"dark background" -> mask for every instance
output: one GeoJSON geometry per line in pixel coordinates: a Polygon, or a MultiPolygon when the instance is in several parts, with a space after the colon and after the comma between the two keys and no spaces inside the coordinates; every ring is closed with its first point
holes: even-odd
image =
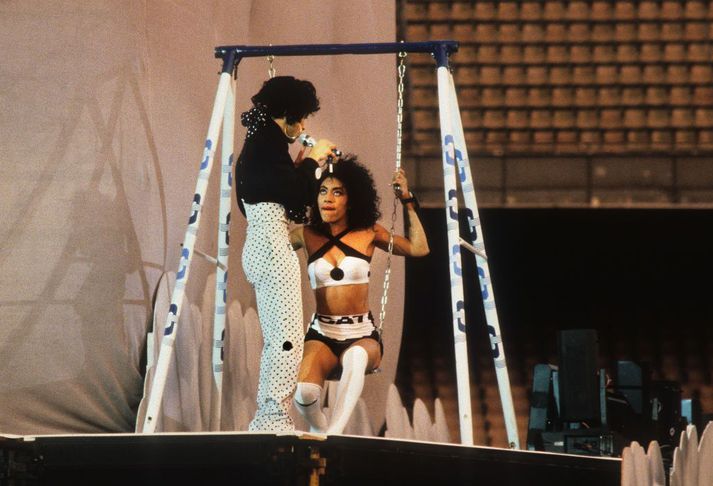
{"type": "MultiPolygon", "coordinates": [[[[713,412],[710,356],[713,351],[713,282],[713,210],[670,209],[481,209],[480,216],[512,386],[530,388],[534,363],[557,363],[557,331],[561,329],[591,328],[598,330],[600,366],[613,371],[616,360],[627,359],[651,364],[652,378],[681,381],[684,396],[702,396],[704,412],[713,412]]],[[[421,259],[408,259],[406,266],[405,322],[397,383],[406,405],[419,397],[429,404],[449,382],[455,386],[446,228],[443,209],[422,209],[420,215],[430,241],[431,255],[421,259]],[[432,387],[415,386],[415,370],[424,368],[432,387]]],[[[480,377],[493,368],[473,255],[464,249],[463,258],[466,311],[472,386],[497,386],[479,383],[480,377]]],[[[526,405],[516,403],[519,422],[527,421],[526,405]]],[[[468,228],[462,218],[461,228],[468,228]]]]}

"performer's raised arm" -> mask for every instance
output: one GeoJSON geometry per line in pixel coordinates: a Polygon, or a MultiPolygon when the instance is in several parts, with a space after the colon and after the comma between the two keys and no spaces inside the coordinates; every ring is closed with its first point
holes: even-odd
{"type": "MultiPolygon", "coordinates": [[[[409,238],[394,234],[394,240],[393,253],[397,255],[413,257],[420,257],[428,255],[430,251],[426,235],[418,214],[418,203],[414,194],[409,190],[408,181],[404,170],[400,169],[394,173],[392,185],[401,188],[397,192],[397,196],[406,209],[406,216],[407,220],[405,224],[409,238]]],[[[378,223],[375,227],[376,235],[376,246],[387,252],[390,236],[389,231],[378,223]]]]}

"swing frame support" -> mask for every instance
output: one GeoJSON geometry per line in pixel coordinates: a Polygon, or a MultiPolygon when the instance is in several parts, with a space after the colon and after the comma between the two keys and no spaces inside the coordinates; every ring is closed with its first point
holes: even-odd
{"type": "Polygon", "coordinates": [[[393,54],[401,52],[410,53],[429,53],[435,57],[438,65],[448,65],[448,56],[458,50],[458,42],[450,40],[442,41],[385,43],[337,44],[316,44],[294,45],[264,46],[249,46],[241,45],[219,46],[215,48],[215,57],[223,59],[222,73],[232,72],[243,57],[281,56],[311,56],[357,54],[393,54]]]}
{"type": "Polygon", "coordinates": [[[430,53],[436,61],[438,82],[439,109],[444,177],[445,215],[448,229],[449,267],[451,283],[451,296],[461,444],[473,445],[469,373],[459,231],[457,178],[460,184],[468,216],[470,243],[481,252],[475,255],[482,295],[510,448],[520,449],[512,398],[487,261],[473,185],[453,79],[448,67],[449,56],[458,50],[458,43],[451,40],[444,41],[349,44],[328,44],[261,46],[232,45],[215,47],[215,57],[222,59],[223,63],[203,153],[171,302],[167,316],[143,426],[136,429],[144,433],[153,433],[156,427],[169,367],[174,351],[178,322],[184,298],[195,242],[221,125],[223,129],[222,163],[220,193],[214,334],[213,373],[217,394],[217,408],[213,415],[219,425],[222,394],[222,359],[227,298],[229,232],[232,179],[235,84],[234,80],[239,62],[245,57],[282,56],[311,56],[357,54],[430,53]]]}

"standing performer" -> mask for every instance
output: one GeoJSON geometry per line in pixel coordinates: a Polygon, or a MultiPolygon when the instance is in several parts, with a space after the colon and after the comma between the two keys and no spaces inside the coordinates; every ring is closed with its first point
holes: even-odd
{"type": "Polygon", "coordinates": [[[316,190],[315,172],[318,162],[332,153],[334,145],[327,140],[319,140],[304,159],[296,164],[291,158],[288,147],[305,130],[305,117],[319,110],[319,103],[314,86],[308,81],[299,80],[288,75],[267,80],[258,93],[252,97],[253,108],[241,115],[242,123],[247,129],[244,145],[237,161],[236,172],[238,203],[248,222],[246,238],[242,256],[242,264],[247,279],[255,289],[258,313],[264,342],[260,365],[256,415],[249,425],[249,430],[278,432],[294,430],[294,425],[288,413],[290,399],[295,389],[296,377],[303,350],[303,331],[300,269],[298,259],[289,242],[288,221],[305,222],[306,211],[316,190]]]}
{"type": "MultiPolygon", "coordinates": [[[[383,352],[383,345],[369,308],[368,290],[371,258],[376,247],[388,251],[390,232],[376,222],[380,216],[378,208],[379,200],[371,174],[355,157],[346,157],[334,166],[332,172],[325,171],[320,180],[319,192],[312,210],[310,224],[290,231],[290,239],[294,249],[305,248],[308,258],[308,271],[311,285],[315,292],[316,310],[305,338],[304,357],[300,368],[294,401],[297,408],[310,424],[310,431],[337,435],[343,431],[362,392],[365,372],[373,370],[379,366],[383,352]],[[329,425],[321,406],[321,397],[324,381],[340,364],[342,371],[337,391],[336,404],[330,404],[332,413],[329,425]]],[[[426,236],[416,211],[415,198],[409,192],[404,170],[395,172],[392,184],[398,184],[406,197],[399,196],[407,209],[409,227],[408,239],[394,234],[393,254],[414,257],[427,255],[429,251],[426,236]]]]}

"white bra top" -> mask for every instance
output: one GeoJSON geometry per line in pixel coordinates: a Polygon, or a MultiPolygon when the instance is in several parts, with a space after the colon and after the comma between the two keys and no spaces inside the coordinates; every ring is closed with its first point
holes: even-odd
{"type": "Polygon", "coordinates": [[[370,257],[345,244],[341,239],[351,230],[348,229],[335,236],[327,234],[321,234],[329,239],[326,243],[309,257],[307,269],[312,289],[324,287],[368,283],[370,274],[370,257]],[[323,255],[334,246],[338,247],[346,256],[335,266],[325,259],[323,255]]]}
{"type": "Polygon", "coordinates": [[[345,256],[336,267],[324,258],[319,258],[308,265],[307,269],[312,289],[324,287],[368,283],[370,274],[370,266],[369,262],[360,257],[350,256],[345,256]]]}

